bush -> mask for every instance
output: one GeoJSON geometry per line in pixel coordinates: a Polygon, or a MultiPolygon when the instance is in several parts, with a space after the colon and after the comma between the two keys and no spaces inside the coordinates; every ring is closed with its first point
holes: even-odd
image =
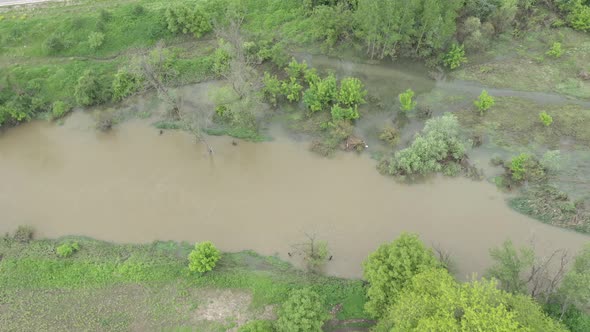
{"type": "Polygon", "coordinates": [[[364,88],[363,83],[357,78],[351,77],[343,78],[340,84],[340,88],[337,99],[340,104],[350,107],[355,107],[366,102],[364,98],[368,92],[364,88]]]}
{"type": "Polygon", "coordinates": [[[569,14],[567,18],[570,24],[574,29],[582,31],[590,31],[590,4],[576,4],[572,9],[569,14]]]}
{"type": "Polygon", "coordinates": [[[135,4],[137,5],[133,6],[132,13],[135,16],[140,16],[144,14],[145,12],[145,7],[139,4],[135,4]]]}
{"type": "Polygon", "coordinates": [[[360,116],[357,107],[341,107],[341,106],[337,104],[332,106],[331,111],[332,120],[336,121],[341,120],[354,120],[359,118],[360,116]]]}
{"type": "Polygon", "coordinates": [[[109,11],[105,9],[101,9],[99,16],[100,21],[107,22],[111,21],[112,19],[112,13],[109,11]]]}
{"type": "Polygon", "coordinates": [[[293,102],[298,102],[301,98],[301,92],[303,88],[297,81],[294,77],[290,77],[289,81],[283,81],[281,84],[281,89],[283,93],[286,97],[288,101],[293,102]]]}
{"type": "Polygon", "coordinates": [[[276,323],[277,332],[321,332],[323,323],[328,317],[321,298],[317,293],[309,289],[299,289],[291,292],[288,298],[283,304],[279,313],[279,317],[276,323]]]}
{"type": "Polygon", "coordinates": [[[78,104],[82,106],[89,106],[97,104],[102,100],[102,93],[100,84],[96,77],[96,74],[90,70],[86,70],[80,78],[78,79],[76,87],[75,86],[74,96],[78,104]]]}
{"type": "Polygon", "coordinates": [[[521,154],[511,159],[508,167],[510,174],[511,179],[516,182],[519,183],[526,180],[538,180],[544,178],[545,174],[545,171],[539,162],[532,155],[525,153],[521,153],[521,154]]]}
{"type": "Polygon", "coordinates": [[[238,328],[238,332],[272,332],[275,330],[274,329],[272,321],[264,320],[255,320],[249,322],[242,326],[238,328]]]}
{"type": "Polygon", "coordinates": [[[173,33],[181,33],[185,34],[192,33],[197,38],[201,37],[203,34],[212,30],[211,18],[205,10],[199,6],[197,6],[191,9],[186,5],[175,5],[177,6],[167,8],[165,15],[165,21],[166,19],[168,29],[173,33]]]}
{"type": "Polygon", "coordinates": [[[452,70],[460,67],[463,63],[467,62],[467,58],[465,57],[465,53],[464,46],[462,45],[453,44],[450,51],[445,55],[443,61],[445,65],[452,70]]]}
{"type": "Polygon", "coordinates": [[[552,124],[553,120],[553,119],[549,114],[544,111],[540,113],[539,112],[539,117],[542,123],[547,127],[548,127],[552,124]]]}
{"type": "Polygon", "coordinates": [[[70,111],[70,107],[65,102],[61,101],[55,101],[52,106],[52,112],[51,114],[53,119],[57,119],[62,117],[67,113],[70,111]]]}
{"type": "Polygon", "coordinates": [[[229,46],[221,39],[219,42],[219,47],[215,51],[213,55],[213,71],[217,76],[221,76],[227,73],[229,69],[231,57],[230,53],[228,49],[229,46]]]}
{"type": "Polygon", "coordinates": [[[426,248],[417,235],[404,233],[396,240],[388,244],[381,245],[375,252],[371,253],[363,265],[364,269],[364,277],[370,285],[367,291],[368,300],[365,305],[366,311],[372,316],[376,318],[382,318],[386,313],[387,309],[391,307],[397,300],[405,286],[410,282],[413,276],[425,271],[440,266],[431,250],[426,248]]]}
{"type": "Polygon", "coordinates": [[[271,104],[271,105],[276,107],[278,103],[279,97],[282,91],[281,86],[281,82],[276,75],[272,75],[267,72],[264,73],[263,83],[264,87],[262,89],[263,95],[265,100],[271,104]]]}
{"type": "Polygon", "coordinates": [[[76,242],[67,242],[60,245],[56,248],[56,252],[59,257],[66,258],[71,256],[76,252],[79,250],[79,244],[76,242]]]}
{"type": "Polygon", "coordinates": [[[487,91],[483,89],[480,95],[476,101],[474,101],[474,105],[476,106],[480,113],[480,115],[483,115],[483,113],[491,108],[495,103],[495,101],[493,97],[489,95],[487,91]]]}
{"type": "Polygon", "coordinates": [[[564,52],[562,48],[562,44],[558,42],[554,42],[551,47],[546,53],[546,54],[555,58],[560,58],[563,54],[564,52]]]}
{"type": "Polygon", "coordinates": [[[337,83],[336,78],[332,73],[323,79],[318,79],[309,83],[310,85],[303,95],[303,103],[313,112],[324,110],[329,108],[331,103],[337,98],[337,83]]]}
{"type": "Polygon", "coordinates": [[[92,50],[96,50],[100,48],[104,43],[105,38],[105,34],[101,32],[93,32],[89,35],[88,40],[89,46],[92,50]]]}
{"type": "Polygon", "coordinates": [[[301,63],[297,62],[297,60],[293,58],[285,69],[285,70],[288,75],[290,79],[301,80],[303,79],[307,71],[308,67],[306,61],[302,61],[301,63]]]}
{"type": "Polygon", "coordinates": [[[392,146],[396,146],[398,143],[400,138],[400,134],[398,130],[395,127],[391,126],[387,126],[380,132],[379,139],[385,142],[389,145],[392,146]]]}
{"type": "Polygon", "coordinates": [[[54,34],[47,38],[44,43],[44,47],[50,52],[48,53],[57,53],[66,49],[63,35],[59,34],[54,34]]]}
{"type": "Polygon", "coordinates": [[[330,50],[339,42],[349,39],[353,33],[353,26],[354,20],[353,13],[346,4],[340,2],[333,6],[320,5],[314,8],[312,17],[314,24],[311,25],[311,34],[314,39],[321,41],[323,41],[323,48],[326,50],[330,50]]]}
{"type": "Polygon", "coordinates": [[[188,257],[189,261],[189,270],[194,272],[203,273],[210,271],[216,266],[217,261],[221,258],[221,254],[219,250],[209,241],[199,243],[195,244],[195,249],[191,251],[188,257]]]}
{"type": "Polygon", "coordinates": [[[398,98],[400,102],[400,109],[403,111],[407,112],[412,110],[416,107],[417,103],[416,102],[412,100],[414,94],[413,90],[409,89],[407,89],[407,90],[399,95],[398,98]]]}
{"type": "Polygon", "coordinates": [[[460,136],[460,127],[457,118],[451,114],[446,114],[441,117],[427,120],[423,132],[416,136],[415,140],[408,148],[398,151],[389,161],[385,161],[386,172],[392,175],[412,176],[419,175],[425,175],[436,172],[441,172],[446,164],[453,163],[459,163],[465,155],[468,145],[460,136]]]}
{"type": "Polygon", "coordinates": [[[33,227],[25,225],[20,225],[16,230],[13,235],[13,239],[19,242],[26,243],[32,240],[34,235],[34,231],[33,227]]]}
{"type": "Polygon", "coordinates": [[[142,79],[130,71],[124,68],[118,70],[114,77],[112,84],[113,95],[112,97],[113,101],[120,101],[136,92],[140,90],[142,86],[142,79]]]}

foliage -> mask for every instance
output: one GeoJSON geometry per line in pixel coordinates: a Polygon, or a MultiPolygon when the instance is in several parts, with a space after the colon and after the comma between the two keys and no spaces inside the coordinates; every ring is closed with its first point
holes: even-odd
{"type": "Polygon", "coordinates": [[[281,82],[276,75],[272,75],[265,71],[263,79],[263,85],[262,92],[265,100],[269,102],[272,105],[276,107],[278,103],[279,97],[282,91],[281,86],[281,82]]]}
{"type": "Polygon", "coordinates": [[[414,91],[411,89],[407,89],[406,91],[400,94],[399,94],[398,98],[400,102],[400,109],[405,112],[409,112],[415,108],[417,103],[416,102],[412,100],[414,95],[414,91]]]}
{"type": "Polygon", "coordinates": [[[298,102],[301,98],[301,92],[303,88],[303,86],[297,82],[299,81],[293,77],[289,77],[291,78],[287,81],[283,81],[281,84],[281,89],[283,93],[286,97],[288,101],[293,102],[298,102]]]}
{"type": "Polygon", "coordinates": [[[551,47],[546,53],[546,54],[555,58],[559,58],[564,54],[564,50],[562,48],[562,44],[558,42],[554,42],[551,47]]]}
{"type": "Polygon", "coordinates": [[[94,32],[89,35],[88,40],[89,47],[93,50],[97,50],[98,49],[104,44],[105,38],[105,34],[101,32],[94,32]]]}
{"type": "Polygon", "coordinates": [[[480,113],[480,115],[483,115],[483,113],[491,108],[495,103],[495,99],[491,96],[490,96],[486,90],[482,90],[481,94],[480,95],[476,101],[474,101],[474,105],[476,106],[480,113]]]}
{"type": "Polygon", "coordinates": [[[34,229],[30,226],[25,225],[21,225],[20,227],[19,225],[13,235],[13,239],[19,242],[23,243],[27,243],[33,239],[34,233],[34,229]]]}
{"type": "Polygon", "coordinates": [[[398,143],[400,138],[400,134],[398,130],[394,127],[392,126],[391,126],[384,127],[379,136],[379,139],[385,142],[389,145],[392,146],[396,146],[398,143]]]}
{"type": "Polygon", "coordinates": [[[70,106],[64,102],[59,100],[54,102],[52,106],[51,115],[53,119],[57,119],[62,117],[70,111],[70,106]]]}
{"type": "Polygon", "coordinates": [[[113,101],[120,101],[129,96],[140,90],[143,86],[143,82],[142,78],[137,75],[130,70],[126,68],[120,68],[114,76],[113,80],[112,85],[113,96],[112,97],[113,101]]]}
{"type": "Polygon", "coordinates": [[[553,124],[553,119],[547,112],[543,111],[544,112],[539,113],[539,117],[542,123],[547,127],[551,126],[552,122],[553,124]]]}
{"type": "Polygon", "coordinates": [[[342,79],[340,83],[340,89],[338,93],[337,101],[341,104],[350,107],[356,107],[366,102],[364,98],[368,92],[364,88],[363,83],[357,78],[351,77],[347,77],[342,79]]]}
{"type": "Polygon", "coordinates": [[[238,328],[238,332],[273,332],[274,330],[273,323],[272,321],[264,320],[253,320],[243,325],[238,328]]]}
{"type": "Polygon", "coordinates": [[[364,271],[364,277],[369,284],[367,291],[368,302],[364,305],[368,313],[376,318],[380,318],[386,315],[387,309],[397,301],[407,283],[411,280],[413,276],[429,269],[437,267],[439,264],[436,260],[431,250],[427,249],[419,239],[417,235],[404,233],[394,241],[388,244],[381,245],[375,252],[371,253],[363,265],[364,271]]]}
{"type": "Polygon", "coordinates": [[[397,302],[389,308],[386,318],[379,323],[378,330],[399,331],[498,331],[506,332],[517,331],[540,331],[562,332],[566,331],[562,326],[546,316],[538,305],[532,299],[519,295],[515,296],[497,289],[494,281],[485,280],[459,284],[444,269],[431,269],[417,275],[410,281],[397,302]]]}
{"type": "Polygon", "coordinates": [[[292,80],[294,79],[299,81],[303,80],[307,71],[308,67],[308,66],[305,60],[300,63],[294,58],[292,58],[288,65],[285,69],[285,71],[290,79],[292,80]]]}
{"type": "Polygon", "coordinates": [[[323,300],[319,294],[309,289],[301,289],[292,291],[287,299],[282,305],[276,325],[277,331],[282,332],[321,332],[323,323],[328,317],[327,313],[323,305],[323,300]]]}
{"type": "Polygon", "coordinates": [[[445,65],[452,70],[460,67],[462,64],[467,62],[467,57],[466,59],[464,45],[453,44],[449,51],[444,57],[443,61],[445,65]]]}
{"type": "Polygon", "coordinates": [[[590,245],[586,245],[580,253],[575,258],[572,268],[565,276],[558,292],[561,297],[562,304],[565,310],[569,305],[573,305],[581,310],[585,310],[590,304],[590,245]]]}
{"type": "Polygon", "coordinates": [[[48,51],[50,54],[53,53],[57,53],[64,50],[66,48],[66,44],[65,44],[63,35],[59,34],[54,34],[50,36],[45,40],[44,46],[48,51]]]}
{"type": "Polygon", "coordinates": [[[538,167],[536,160],[530,154],[522,153],[517,156],[511,159],[508,167],[510,171],[512,180],[519,182],[532,178],[533,178],[534,174],[538,167]]]}
{"type": "Polygon", "coordinates": [[[67,258],[71,256],[80,249],[78,242],[73,241],[75,242],[66,242],[59,245],[56,249],[56,253],[59,257],[63,258],[67,258]]]}
{"type": "Polygon", "coordinates": [[[530,247],[523,247],[517,250],[511,241],[508,240],[503,243],[502,247],[490,249],[490,255],[495,263],[487,270],[487,276],[498,280],[502,289],[510,293],[518,294],[519,293],[526,293],[527,289],[527,284],[522,278],[522,274],[533,265],[535,257],[534,252],[530,247]]]}
{"type": "Polygon", "coordinates": [[[228,44],[221,40],[219,42],[219,47],[215,51],[213,55],[213,72],[218,76],[225,74],[229,70],[230,66],[231,55],[228,49],[228,44]]]}
{"type": "Polygon", "coordinates": [[[331,110],[331,114],[332,118],[334,121],[343,120],[353,120],[357,119],[361,116],[360,115],[356,106],[354,107],[341,107],[341,106],[337,104],[332,106],[331,110]]]}
{"type": "MultiPolygon", "coordinates": [[[[305,92],[303,96],[303,102],[312,112],[316,112],[328,109],[330,105],[336,98],[338,94],[336,78],[332,73],[325,78],[309,82],[309,88],[305,92]]],[[[290,79],[294,79],[292,75],[290,79]]]]}
{"type": "Polygon", "coordinates": [[[339,43],[350,39],[353,34],[354,12],[349,9],[345,4],[340,2],[334,6],[321,5],[314,8],[312,16],[313,23],[311,26],[311,33],[314,39],[318,40],[323,42],[323,48],[326,50],[330,50],[339,43]]]}
{"type": "Polygon", "coordinates": [[[74,96],[78,104],[82,106],[89,106],[94,105],[99,103],[103,100],[103,93],[101,85],[96,76],[96,73],[90,70],[86,70],[78,80],[74,92],[74,96]]]}
{"type": "Polygon", "coordinates": [[[189,261],[189,270],[200,273],[204,273],[212,270],[216,266],[217,262],[221,257],[220,251],[209,241],[206,241],[195,244],[195,249],[191,251],[188,257],[189,261]]]}
{"type": "Polygon", "coordinates": [[[410,146],[395,153],[393,158],[383,160],[385,172],[391,175],[412,176],[421,175],[425,175],[436,172],[441,172],[449,164],[459,163],[464,157],[468,147],[468,143],[461,138],[459,124],[457,118],[451,114],[446,114],[441,117],[427,120],[422,133],[418,134],[410,146]]]}
{"type": "Polygon", "coordinates": [[[303,245],[302,251],[303,257],[307,264],[308,270],[314,272],[319,272],[319,271],[327,261],[329,256],[329,252],[328,245],[326,241],[316,241],[314,237],[310,237],[308,241],[303,245]]]}
{"type": "Polygon", "coordinates": [[[551,150],[544,153],[542,158],[540,161],[540,165],[544,168],[546,172],[551,172],[555,173],[559,171],[561,168],[561,157],[560,150],[551,150]]]}
{"type": "Polygon", "coordinates": [[[203,34],[212,30],[211,18],[207,12],[202,7],[198,6],[191,8],[183,4],[178,4],[174,6],[168,7],[165,12],[165,19],[167,23],[168,30],[173,33],[181,33],[186,34],[191,33],[197,38],[201,37],[203,34]]]}

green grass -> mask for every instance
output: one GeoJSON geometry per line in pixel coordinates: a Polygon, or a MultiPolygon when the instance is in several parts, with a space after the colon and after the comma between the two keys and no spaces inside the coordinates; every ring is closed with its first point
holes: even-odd
{"type": "Polygon", "coordinates": [[[310,287],[322,295],[328,310],[337,304],[342,304],[343,308],[337,318],[342,320],[367,318],[364,312],[365,291],[361,281],[341,279],[306,273],[274,257],[264,257],[249,251],[234,253],[225,253],[214,270],[201,276],[189,273],[187,256],[192,247],[189,243],[159,242],[148,244],[114,244],[81,237],[69,237],[57,240],[35,240],[29,243],[21,243],[9,238],[0,239],[0,285],[0,309],[0,324],[9,329],[23,326],[35,330],[59,329],[68,330],[84,328],[108,330],[125,330],[140,323],[146,329],[167,329],[180,327],[195,328],[205,328],[203,324],[209,324],[206,330],[222,329],[232,322],[206,322],[193,317],[210,297],[208,292],[227,290],[236,294],[248,294],[251,300],[246,307],[255,318],[265,307],[280,304],[293,288],[310,287]],[[68,258],[59,258],[55,252],[57,246],[67,240],[79,242],[80,250],[68,258]]]}

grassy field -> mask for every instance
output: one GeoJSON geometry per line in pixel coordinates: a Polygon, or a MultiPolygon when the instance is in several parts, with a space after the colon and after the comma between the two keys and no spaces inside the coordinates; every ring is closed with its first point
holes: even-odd
{"type": "Polygon", "coordinates": [[[328,326],[335,328],[352,320],[368,319],[363,310],[365,291],[361,281],[340,279],[305,273],[274,257],[263,257],[252,252],[224,253],[216,269],[202,276],[189,273],[187,256],[192,247],[189,243],[157,242],[149,244],[114,244],[86,238],[71,237],[54,240],[36,240],[26,243],[5,236],[0,242],[0,307],[0,326],[7,330],[101,330],[105,331],[148,330],[224,331],[253,319],[275,319],[277,307],[292,289],[310,287],[324,297],[326,310],[341,304],[341,310],[336,313],[328,326]],[[68,258],[59,258],[55,248],[66,240],[79,242],[80,250],[68,258]]]}

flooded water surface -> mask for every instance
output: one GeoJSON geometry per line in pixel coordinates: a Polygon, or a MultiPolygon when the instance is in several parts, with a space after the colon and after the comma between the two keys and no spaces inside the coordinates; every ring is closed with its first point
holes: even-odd
{"type": "Polygon", "coordinates": [[[361,262],[380,244],[395,239],[402,231],[417,232],[427,244],[436,245],[450,251],[458,263],[460,276],[464,277],[473,272],[481,273],[489,265],[488,250],[509,238],[522,245],[533,239],[539,251],[563,248],[575,251],[588,241],[588,237],[542,224],[512,211],[504,204],[505,197],[489,184],[461,179],[439,179],[420,185],[401,185],[375,171],[375,163],[365,155],[340,154],[329,160],[308,152],[306,145],[279,138],[274,141],[262,143],[233,142],[228,138],[210,138],[216,153],[211,157],[191,136],[181,132],[167,131],[162,135],[145,120],[128,121],[107,134],[97,133],[87,115],[76,113],[61,126],[43,122],[34,122],[11,129],[0,135],[0,232],[12,231],[20,224],[33,225],[41,237],[56,237],[73,234],[120,242],[147,242],[155,240],[201,241],[210,240],[226,251],[249,249],[268,255],[277,254],[286,259],[294,244],[304,241],[306,232],[328,242],[334,258],[326,267],[327,273],[345,277],[361,277],[361,262]]]}

